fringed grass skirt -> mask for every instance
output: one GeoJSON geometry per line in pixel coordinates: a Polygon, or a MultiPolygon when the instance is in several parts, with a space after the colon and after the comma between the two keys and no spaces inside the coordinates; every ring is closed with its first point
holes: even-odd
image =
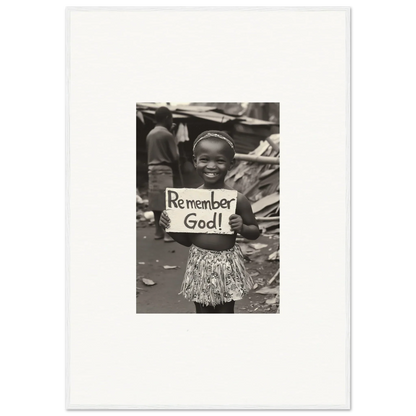
{"type": "Polygon", "coordinates": [[[240,247],[237,245],[230,249],[222,251],[217,251],[202,249],[192,244],[190,250],[186,270],[180,293],[188,300],[205,305],[210,305],[214,306],[223,303],[242,299],[250,290],[253,285],[252,279],[245,267],[243,254],[240,247]]]}

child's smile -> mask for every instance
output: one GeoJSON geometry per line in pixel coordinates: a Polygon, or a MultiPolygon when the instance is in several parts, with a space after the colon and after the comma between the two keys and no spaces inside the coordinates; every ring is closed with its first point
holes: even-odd
{"type": "Polygon", "coordinates": [[[195,150],[194,164],[198,174],[203,179],[205,184],[211,187],[223,187],[226,174],[233,164],[232,151],[229,145],[225,141],[208,139],[200,142],[195,150]]]}
{"type": "Polygon", "coordinates": [[[205,175],[210,178],[213,178],[217,176],[219,174],[217,173],[206,172],[205,175]]]}

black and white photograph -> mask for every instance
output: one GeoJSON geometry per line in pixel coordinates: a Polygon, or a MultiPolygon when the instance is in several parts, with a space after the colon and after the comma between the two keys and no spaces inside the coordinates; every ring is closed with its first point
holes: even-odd
{"type": "Polygon", "coordinates": [[[238,102],[178,103],[174,102],[152,103],[136,102],[136,313],[280,313],[280,103],[238,102]]]}

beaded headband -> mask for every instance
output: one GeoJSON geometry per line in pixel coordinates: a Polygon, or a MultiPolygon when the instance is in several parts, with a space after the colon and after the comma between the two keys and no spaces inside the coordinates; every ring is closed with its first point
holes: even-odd
{"type": "Polygon", "coordinates": [[[207,133],[207,134],[201,137],[195,141],[193,147],[193,151],[199,142],[204,139],[212,137],[218,138],[227,142],[228,144],[232,149],[235,152],[234,146],[232,142],[230,140],[223,136],[219,134],[215,133],[207,133]]]}

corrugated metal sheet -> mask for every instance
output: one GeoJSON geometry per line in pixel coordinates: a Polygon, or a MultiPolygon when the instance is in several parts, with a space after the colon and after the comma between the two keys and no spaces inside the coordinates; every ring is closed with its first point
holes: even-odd
{"type": "MultiPolygon", "coordinates": [[[[176,106],[174,105],[162,105],[169,109],[173,112],[178,110],[179,111],[203,112],[216,110],[216,106],[209,106],[199,105],[201,106],[181,105],[176,106]]],[[[149,103],[136,103],[136,108],[139,109],[152,109],[157,110],[160,106],[161,108],[161,104],[149,103]]]]}
{"type": "MultiPolygon", "coordinates": [[[[216,111],[212,111],[217,108],[206,106],[198,106],[183,105],[179,106],[165,106],[172,111],[174,116],[185,115],[192,117],[201,118],[205,120],[217,122],[221,124],[230,121],[250,126],[273,125],[277,125],[277,123],[245,116],[235,116],[216,111]]],[[[155,104],[137,103],[135,108],[145,113],[154,114],[155,112],[160,106],[155,104]]]]}
{"type": "Polygon", "coordinates": [[[206,120],[217,122],[221,124],[230,121],[234,121],[238,118],[235,117],[212,111],[200,112],[177,110],[179,113],[194,117],[199,118],[206,120]]]}
{"type": "MultiPolygon", "coordinates": [[[[225,130],[229,131],[235,141],[236,147],[236,152],[246,154],[257,148],[261,140],[263,140],[278,129],[277,123],[245,116],[241,117],[231,115],[216,111],[212,111],[214,107],[202,105],[198,106],[179,105],[177,106],[165,106],[172,110],[174,121],[188,123],[191,144],[196,137],[206,129],[210,129],[225,130]]],[[[146,103],[137,103],[136,108],[149,118],[153,119],[153,124],[155,111],[160,107],[160,104],[146,103]]]]}
{"type": "Polygon", "coordinates": [[[270,126],[273,125],[277,125],[277,123],[275,122],[267,121],[243,116],[245,117],[243,117],[239,119],[239,123],[246,125],[250,125],[252,126],[256,125],[257,126],[266,125],[270,126]]]}
{"type": "MultiPolygon", "coordinates": [[[[233,116],[240,116],[245,113],[246,108],[241,104],[243,103],[227,103],[223,102],[219,103],[212,102],[208,103],[195,103],[195,106],[210,106],[214,109],[220,110],[224,113],[233,116]]],[[[189,104],[193,107],[194,107],[194,103],[189,104]]]]}
{"type": "Polygon", "coordinates": [[[216,107],[212,106],[205,106],[201,105],[197,106],[198,105],[193,106],[189,105],[181,105],[176,107],[176,110],[181,110],[197,112],[203,112],[216,110],[216,107]]]}
{"type": "MultiPolygon", "coordinates": [[[[142,109],[150,109],[157,110],[160,106],[161,108],[161,104],[153,103],[136,103],[136,108],[141,110],[142,109]]],[[[168,108],[172,111],[175,108],[172,106],[166,105],[162,105],[168,108]]]]}
{"type": "MultiPolygon", "coordinates": [[[[185,120],[189,119],[189,116],[184,115],[173,112],[172,115],[174,120],[177,119],[185,120]]],[[[153,116],[155,114],[155,110],[144,109],[140,109],[140,112],[145,114],[149,114],[153,116]]]]}

